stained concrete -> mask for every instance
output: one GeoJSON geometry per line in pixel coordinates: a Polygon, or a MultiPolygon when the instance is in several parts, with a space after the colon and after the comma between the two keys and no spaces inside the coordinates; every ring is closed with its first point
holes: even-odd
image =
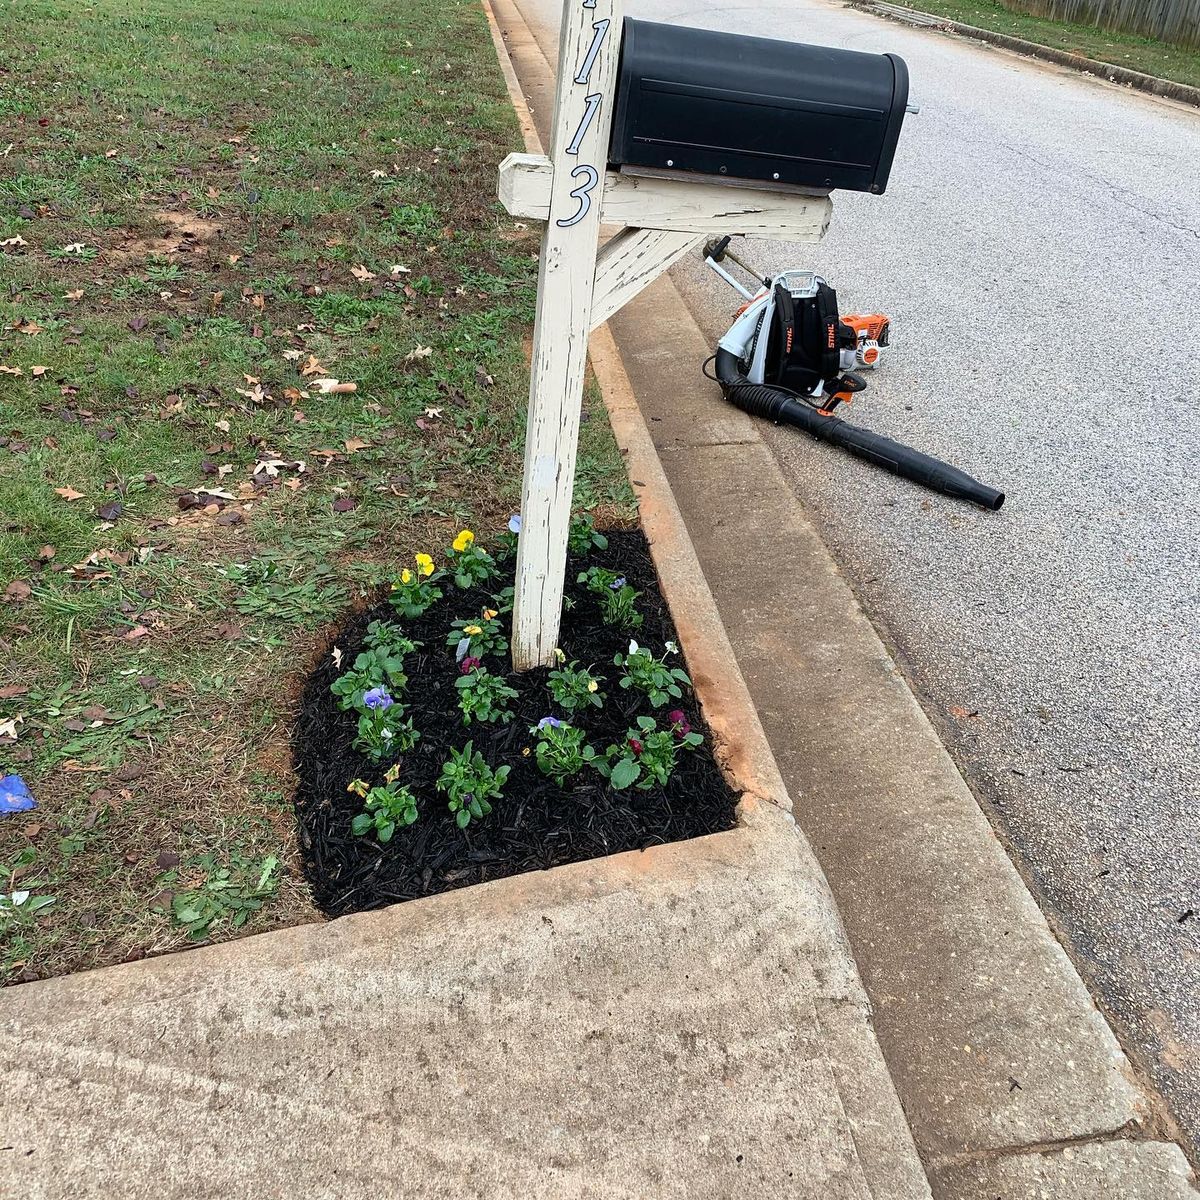
{"type": "Polygon", "coordinates": [[[936,1174],[935,1200],[1038,1200],[1039,1196],[1056,1200],[1128,1200],[1150,1195],[1165,1200],[1191,1200],[1195,1195],[1189,1182],[1190,1172],[1182,1152],[1175,1145],[1134,1143],[1118,1139],[1110,1142],[1004,1156],[947,1167],[936,1174]]]}
{"type": "Polygon", "coordinates": [[[868,1009],[820,872],[788,818],[774,807],[743,829],[691,842],[510,879],[368,914],[9,990],[0,1000],[0,1087],[5,1098],[0,1144],[0,1194],[33,1198],[293,1196],[600,1198],[789,1196],[828,1200],[917,1200],[930,1194],[871,1030],[868,1009]]]}

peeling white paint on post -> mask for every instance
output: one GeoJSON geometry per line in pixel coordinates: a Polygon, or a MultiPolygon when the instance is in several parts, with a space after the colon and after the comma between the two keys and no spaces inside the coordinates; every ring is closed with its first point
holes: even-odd
{"type": "Polygon", "coordinates": [[[514,669],[522,670],[551,662],[558,639],[581,404],[591,318],[593,286],[622,21],[621,0],[566,0],[562,20],[551,157],[553,173],[547,222],[541,249],[527,426],[513,621],[512,654],[514,669]]]}

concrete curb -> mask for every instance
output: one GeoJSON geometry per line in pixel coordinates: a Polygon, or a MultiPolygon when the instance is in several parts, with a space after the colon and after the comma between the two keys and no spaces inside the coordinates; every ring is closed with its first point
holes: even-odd
{"type": "Polygon", "coordinates": [[[1200,108],[1200,88],[1168,80],[1012,36],[962,23],[915,9],[876,0],[848,0],[848,5],[884,18],[922,28],[928,28],[982,41],[1019,54],[1044,60],[1109,82],[1200,108]]]}

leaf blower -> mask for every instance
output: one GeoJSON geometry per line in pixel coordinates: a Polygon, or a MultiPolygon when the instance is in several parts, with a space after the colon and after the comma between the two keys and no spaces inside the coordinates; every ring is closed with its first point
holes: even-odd
{"type": "Polygon", "coordinates": [[[890,341],[891,322],[881,313],[839,315],[835,290],[812,271],[786,270],[773,278],[762,276],[729,249],[730,236],[710,241],[703,249],[705,262],[746,300],[710,362],[715,364],[715,377],[728,401],[752,415],[795,426],[899,476],[952,496],[998,511],[1006,496],[947,464],[875,433],[852,426],[832,414],[867,386],[861,370],[877,368],[890,341]],[[758,290],[750,292],[723,265],[728,259],[754,278],[758,290]]]}

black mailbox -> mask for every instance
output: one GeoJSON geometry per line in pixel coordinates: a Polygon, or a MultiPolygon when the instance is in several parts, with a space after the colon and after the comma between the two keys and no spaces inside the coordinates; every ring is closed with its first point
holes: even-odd
{"type": "Polygon", "coordinates": [[[611,164],[670,169],[828,189],[837,188],[881,193],[885,190],[907,104],[908,76],[904,61],[892,53],[879,55],[636,20],[625,20],[610,152],[611,164]]]}

